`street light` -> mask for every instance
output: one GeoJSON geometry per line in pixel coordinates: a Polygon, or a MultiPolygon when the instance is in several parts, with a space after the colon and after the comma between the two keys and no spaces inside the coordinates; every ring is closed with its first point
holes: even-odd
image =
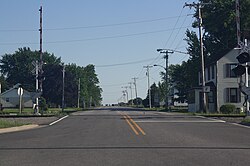
{"type": "Polygon", "coordinates": [[[166,60],[166,67],[164,67],[160,65],[153,65],[155,66],[159,66],[165,69],[165,80],[166,90],[165,107],[168,112],[168,96],[169,94],[168,89],[169,91],[168,86],[168,55],[169,53],[173,53],[173,51],[166,49],[157,49],[157,52],[164,53],[165,55],[165,57],[164,57],[166,60]]]}

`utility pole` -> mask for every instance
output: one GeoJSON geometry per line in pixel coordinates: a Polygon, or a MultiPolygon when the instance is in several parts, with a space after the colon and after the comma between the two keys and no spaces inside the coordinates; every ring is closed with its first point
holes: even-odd
{"type": "Polygon", "coordinates": [[[123,86],[125,87],[121,87],[127,89],[125,90],[124,91],[126,95],[127,102],[127,104],[129,100],[128,99],[128,90],[126,90],[130,87],[127,86],[123,86]]]}
{"type": "Polygon", "coordinates": [[[202,104],[203,106],[202,111],[207,113],[208,112],[207,105],[205,90],[205,69],[204,58],[203,43],[202,34],[203,36],[202,27],[202,21],[201,8],[205,5],[211,4],[209,3],[196,3],[192,2],[194,3],[190,4],[185,3],[184,7],[188,6],[188,7],[192,8],[193,6],[197,11],[198,9],[198,13],[199,29],[199,37],[200,43],[201,59],[201,71],[202,87],[202,104]]]}
{"type": "MultiPolygon", "coordinates": [[[[171,54],[175,52],[171,51],[170,51],[166,49],[157,49],[158,52],[163,53],[165,54],[164,58],[166,59],[166,63],[165,66],[166,64],[165,70],[166,74],[165,72],[165,83],[166,89],[165,104],[165,109],[168,111],[169,104],[168,103],[169,99],[168,101],[169,93],[169,85],[168,70],[168,57],[170,52],[171,54]]],[[[160,65],[156,65],[154,66],[158,66],[160,65]]]]}
{"type": "MultiPolygon", "coordinates": [[[[39,63],[37,59],[36,61],[32,61],[32,64],[34,67],[34,69],[30,72],[35,75],[35,81],[36,93],[39,93],[39,63]]],[[[37,114],[39,113],[39,99],[40,98],[36,97],[35,102],[34,106],[33,104],[34,109],[34,113],[37,114]]]]}
{"type": "Polygon", "coordinates": [[[39,72],[40,78],[40,90],[42,93],[43,89],[42,86],[43,76],[42,78],[43,73],[43,69],[42,68],[43,64],[43,60],[42,45],[43,41],[42,36],[43,32],[42,34],[43,30],[42,32],[42,7],[41,5],[39,10],[40,14],[40,30],[39,28],[40,36],[40,63],[39,68],[40,74],[39,72]]]}
{"type": "MultiPolygon", "coordinates": [[[[246,38],[245,41],[242,42],[241,40],[241,36],[240,21],[240,0],[236,0],[236,18],[237,34],[237,38],[238,46],[241,51],[239,52],[249,52],[247,40],[246,38]]],[[[245,67],[246,65],[245,70],[246,70],[245,73],[245,86],[248,87],[249,87],[249,83],[248,82],[249,78],[248,71],[249,70],[248,67],[248,62],[246,62],[245,67]]],[[[249,107],[250,105],[248,100],[246,100],[246,115],[249,116],[250,114],[249,107]]],[[[242,76],[240,76],[240,84],[243,83],[242,78],[242,76]]]]}
{"type": "MultiPolygon", "coordinates": [[[[36,60],[35,64],[35,68],[36,82],[36,93],[38,93],[39,87],[39,82],[38,78],[39,74],[39,64],[37,60],[36,60]]],[[[39,113],[39,99],[37,96],[36,101],[36,106],[35,107],[37,108],[37,112],[35,113],[39,113]]]]}
{"type": "Polygon", "coordinates": [[[129,83],[130,87],[129,85],[131,96],[131,104],[133,107],[133,102],[132,89],[132,84],[134,83],[130,82],[129,83]]]}
{"type": "Polygon", "coordinates": [[[126,103],[126,91],[124,90],[122,91],[123,95],[124,103],[126,103]]]}
{"type": "Polygon", "coordinates": [[[151,94],[150,81],[150,76],[149,69],[153,67],[154,66],[150,66],[148,65],[143,67],[147,69],[148,85],[148,89],[149,101],[149,108],[152,108],[151,103],[151,94]]]}
{"type": "Polygon", "coordinates": [[[78,84],[78,95],[77,108],[80,108],[80,79],[79,77],[78,84]]]}
{"type": "Polygon", "coordinates": [[[65,99],[64,94],[65,80],[65,65],[63,65],[62,76],[62,112],[64,112],[65,100],[64,102],[65,99]]]}
{"type": "Polygon", "coordinates": [[[136,106],[138,106],[138,99],[137,92],[136,79],[139,79],[135,77],[131,79],[135,80],[134,81],[135,91],[136,99],[135,103],[136,101],[136,106]]]}

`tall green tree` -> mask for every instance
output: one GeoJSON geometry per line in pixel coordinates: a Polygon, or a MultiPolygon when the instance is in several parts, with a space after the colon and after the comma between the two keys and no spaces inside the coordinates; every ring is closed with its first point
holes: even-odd
{"type": "Polygon", "coordinates": [[[99,80],[95,71],[95,69],[94,65],[87,65],[84,69],[83,88],[83,92],[85,99],[86,100],[84,100],[87,105],[99,105],[101,104],[102,96],[101,98],[102,89],[98,86],[99,82],[99,80]]]}
{"type": "MultiPolygon", "coordinates": [[[[151,103],[152,107],[157,107],[161,105],[159,105],[160,99],[160,92],[159,87],[156,87],[158,86],[154,83],[150,86],[151,92],[151,103]]],[[[145,98],[142,102],[144,106],[145,107],[149,107],[149,93],[147,93],[147,95],[146,100],[145,98]]]]}
{"type": "MultiPolygon", "coordinates": [[[[204,29],[203,33],[204,53],[205,59],[205,63],[208,64],[215,61],[224,55],[233,48],[237,46],[236,25],[236,15],[235,13],[236,9],[235,0],[200,0],[200,2],[205,3],[210,3],[202,8],[203,29],[204,29]]],[[[201,69],[200,49],[200,45],[199,40],[197,34],[193,31],[187,30],[185,39],[188,45],[187,50],[190,56],[187,62],[183,62],[180,66],[175,66],[172,70],[170,74],[171,78],[178,90],[182,87],[188,89],[192,87],[198,86],[198,73],[201,69]],[[178,76],[178,73],[182,73],[183,74],[178,76]]],[[[240,0],[241,24],[241,28],[242,32],[249,30],[250,22],[250,9],[250,0],[240,0]]],[[[194,16],[196,19],[193,24],[193,28],[198,28],[198,12],[197,10],[194,16]]],[[[244,33],[240,34],[245,38],[244,37],[244,33]]]]}
{"type": "MultiPolygon", "coordinates": [[[[74,64],[65,65],[65,80],[64,78],[65,86],[64,90],[65,94],[65,102],[66,106],[77,106],[78,88],[78,81],[80,77],[81,83],[81,91],[80,95],[82,100],[84,99],[87,105],[100,105],[102,99],[101,96],[102,89],[98,86],[99,82],[95,69],[94,65],[89,65],[85,67],[81,67],[74,64]]],[[[39,61],[40,55],[39,51],[33,51],[29,48],[23,47],[25,48],[20,48],[13,54],[5,54],[0,60],[0,69],[2,74],[0,78],[2,84],[5,89],[7,85],[12,86],[15,84],[20,83],[22,84],[24,88],[30,91],[35,91],[35,75],[31,72],[36,67],[32,65],[32,62],[39,61]]],[[[43,96],[46,100],[50,106],[58,106],[62,104],[62,90],[63,75],[62,77],[63,65],[64,65],[60,58],[53,56],[55,55],[45,52],[43,54],[43,60],[46,64],[43,65],[43,74],[44,78],[43,85],[43,96]]]]}
{"type": "MultiPolygon", "coordinates": [[[[39,59],[40,55],[39,51],[33,51],[29,48],[25,47],[24,48],[20,48],[13,54],[4,54],[0,60],[0,68],[1,72],[10,86],[12,86],[18,83],[21,83],[25,89],[32,91],[36,90],[35,89],[35,76],[31,71],[36,67],[32,65],[33,60],[34,62],[39,59]]],[[[60,63],[61,59],[60,58],[56,58],[53,54],[50,54],[44,51],[43,56],[44,61],[48,64],[53,64],[60,63]]]]}
{"type": "MultiPolygon", "coordinates": [[[[204,42],[206,54],[210,58],[206,59],[210,62],[213,61],[218,57],[222,56],[232,49],[237,46],[236,20],[236,4],[235,0],[212,0],[214,1],[206,0],[199,0],[203,3],[211,2],[209,5],[205,5],[202,9],[202,15],[204,32],[203,37],[204,35],[204,42]]],[[[244,31],[249,30],[250,22],[250,9],[249,11],[250,5],[250,0],[240,0],[240,9],[241,29],[242,35],[244,39],[244,31]]],[[[193,25],[196,27],[198,22],[196,20],[193,25]]],[[[195,16],[198,21],[198,15],[197,11],[195,16]]]]}
{"type": "Polygon", "coordinates": [[[102,98],[101,96],[102,90],[99,86],[99,80],[95,71],[95,69],[94,65],[88,65],[85,67],[80,67],[75,64],[70,64],[67,66],[67,70],[69,70],[74,76],[74,83],[75,81],[78,86],[79,82],[79,78],[80,80],[80,104],[84,103],[86,107],[93,105],[93,106],[100,105],[101,103],[102,98]]]}

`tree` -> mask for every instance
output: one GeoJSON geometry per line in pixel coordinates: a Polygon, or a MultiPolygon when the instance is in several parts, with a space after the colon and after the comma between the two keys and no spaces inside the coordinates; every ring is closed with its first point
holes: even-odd
{"type": "MultiPolygon", "coordinates": [[[[78,81],[80,77],[81,83],[81,100],[85,100],[87,105],[100,105],[102,99],[101,96],[102,89],[98,85],[99,81],[95,72],[94,65],[89,65],[85,67],[81,67],[74,64],[65,65],[65,86],[64,90],[65,94],[65,104],[72,107],[77,105],[78,87],[78,81]]],[[[31,71],[36,67],[31,64],[40,58],[40,54],[39,51],[33,51],[29,48],[23,47],[25,48],[20,48],[13,54],[5,54],[0,60],[0,69],[2,73],[0,80],[3,85],[4,90],[8,84],[9,85],[12,86],[17,83],[21,83],[26,90],[31,91],[35,91],[35,75],[31,71]]],[[[43,60],[46,64],[43,65],[43,76],[45,79],[43,82],[43,93],[42,95],[50,106],[57,106],[62,104],[62,74],[63,64],[60,58],[55,57],[54,54],[43,52],[43,60]]]]}
{"type": "MultiPolygon", "coordinates": [[[[202,9],[202,13],[204,32],[204,42],[206,53],[210,59],[206,59],[210,62],[213,61],[218,57],[222,56],[226,53],[232,49],[237,46],[236,20],[236,6],[235,1],[229,0],[213,0],[211,4],[205,5],[202,9]]],[[[240,0],[240,7],[241,31],[243,36],[244,36],[243,32],[246,30],[249,30],[250,20],[250,9],[249,11],[250,5],[250,0],[240,0]]],[[[211,2],[209,0],[199,0],[203,3],[211,2]]],[[[196,11],[195,17],[196,17],[198,21],[198,12],[196,11]]],[[[198,25],[196,20],[193,25],[195,27],[198,25]]]]}
{"type": "Polygon", "coordinates": [[[83,86],[83,94],[85,98],[85,103],[88,105],[92,105],[94,106],[99,105],[101,104],[102,96],[101,98],[102,89],[98,86],[99,82],[99,80],[96,73],[95,74],[95,69],[94,65],[87,65],[84,69],[83,86]]]}
{"type": "MultiPolygon", "coordinates": [[[[160,91],[156,84],[155,83],[150,86],[151,92],[151,103],[153,107],[158,107],[160,106],[159,101],[160,103],[160,91]]],[[[142,102],[144,106],[145,107],[149,107],[149,94],[148,92],[146,99],[145,98],[142,102]]]]}
{"type": "MultiPolygon", "coordinates": [[[[202,9],[203,29],[204,27],[203,36],[204,49],[205,65],[215,61],[232,49],[237,46],[236,25],[235,6],[235,1],[229,0],[213,0],[212,3],[204,6],[202,9]]],[[[180,95],[186,98],[185,91],[182,87],[188,89],[193,87],[198,86],[198,72],[201,71],[200,46],[199,40],[197,35],[194,31],[187,30],[185,39],[188,45],[187,50],[190,56],[187,62],[183,62],[180,66],[176,66],[171,69],[170,75],[172,83],[175,83],[175,87],[180,91],[180,95]],[[183,73],[181,75],[177,73],[183,73]]],[[[240,1],[241,19],[241,28],[242,32],[245,30],[249,30],[250,20],[250,9],[250,0],[240,1]]],[[[194,16],[196,19],[193,24],[193,27],[198,27],[198,12],[197,10],[194,16]]],[[[210,0],[200,0],[201,3],[207,3],[211,2],[210,0]]]]}
{"type": "MultiPolygon", "coordinates": [[[[31,49],[26,47],[22,48],[20,48],[13,54],[7,54],[3,55],[0,61],[0,68],[1,72],[10,86],[12,86],[18,83],[22,84],[24,88],[30,91],[35,91],[35,77],[32,73],[31,71],[36,67],[32,65],[32,62],[34,62],[39,59],[40,54],[39,51],[31,51],[31,49]]],[[[60,58],[56,58],[53,54],[50,54],[44,51],[43,55],[44,61],[48,64],[53,64],[60,63],[61,59],[60,58]]]]}
{"type": "Polygon", "coordinates": [[[57,106],[62,104],[62,66],[60,65],[49,64],[44,66],[44,73],[45,79],[43,82],[43,96],[47,101],[47,103],[51,106],[57,106]]]}
{"type": "MultiPolygon", "coordinates": [[[[73,82],[76,82],[76,85],[78,85],[78,81],[80,77],[80,85],[81,89],[80,94],[80,101],[84,101],[85,105],[88,106],[92,105],[93,106],[100,105],[101,103],[102,98],[101,95],[102,89],[98,86],[99,82],[97,75],[95,72],[95,68],[94,65],[88,65],[85,67],[80,67],[75,64],[69,64],[66,69],[72,73],[74,77],[73,79],[72,77],[73,82]]],[[[77,95],[77,91],[75,94],[77,95]]]]}

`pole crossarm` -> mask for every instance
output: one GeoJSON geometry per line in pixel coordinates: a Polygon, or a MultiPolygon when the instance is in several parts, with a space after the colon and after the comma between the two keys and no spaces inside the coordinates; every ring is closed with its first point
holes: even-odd
{"type": "Polygon", "coordinates": [[[193,2],[194,3],[185,3],[183,7],[184,8],[185,7],[189,7],[191,10],[192,7],[199,8],[199,7],[202,8],[206,5],[211,5],[211,3],[199,3],[201,2],[197,3],[193,2]]]}

